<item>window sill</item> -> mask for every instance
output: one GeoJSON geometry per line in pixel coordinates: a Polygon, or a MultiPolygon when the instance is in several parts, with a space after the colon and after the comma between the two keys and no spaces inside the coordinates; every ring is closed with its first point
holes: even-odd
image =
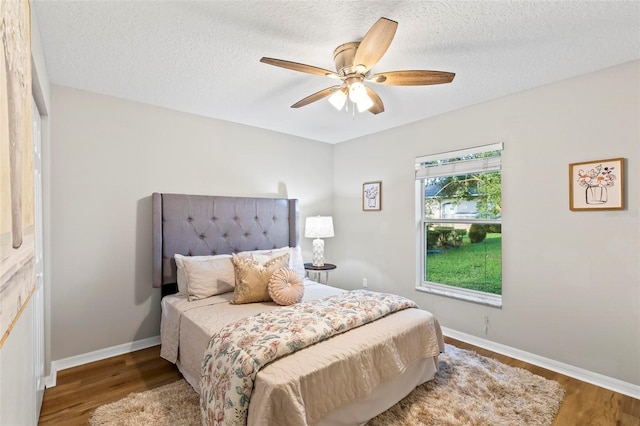
{"type": "Polygon", "coordinates": [[[470,302],[502,309],[502,299],[501,295],[487,293],[471,290],[459,288],[433,283],[424,283],[421,285],[416,286],[416,290],[419,291],[470,302]]]}

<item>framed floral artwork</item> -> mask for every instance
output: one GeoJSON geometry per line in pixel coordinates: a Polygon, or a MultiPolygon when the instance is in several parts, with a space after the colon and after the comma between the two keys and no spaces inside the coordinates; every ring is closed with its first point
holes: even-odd
{"type": "Polygon", "coordinates": [[[362,207],[364,211],[377,211],[381,210],[381,197],[382,187],[381,189],[382,181],[376,181],[374,182],[367,182],[363,184],[362,207]]]}
{"type": "Polygon", "coordinates": [[[574,211],[589,210],[619,210],[624,208],[624,192],[623,157],[610,159],[575,163],[569,164],[569,172],[570,210],[574,211]]]}

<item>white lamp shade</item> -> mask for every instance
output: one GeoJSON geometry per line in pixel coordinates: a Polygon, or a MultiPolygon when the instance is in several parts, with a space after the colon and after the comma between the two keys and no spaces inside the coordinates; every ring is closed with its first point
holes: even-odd
{"type": "Polygon", "coordinates": [[[355,82],[349,85],[349,98],[352,102],[357,103],[364,99],[364,98],[369,96],[367,94],[366,87],[360,82],[355,82]]]}
{"type": "Polygon", "coordinates": [[[342,89],[335,92],[329,97],[329,101],[337,110],[341,110],[344,106],[346,102],[347,98],[347,95],[342,89]]]}
{"type": "Polygon", "coordinates": [[[305,224],[305,238],[323,238],[334,237],[333,221],[331,216],[315,216],[313,217],[307,217],[305,224]]]}
{"type": "Polygon", "coordinates": [[[374,104],[374,103],[369,96],[364,96],[357,104],[358,110],[359,112],[363,112],[369,110],[374,104]]]}

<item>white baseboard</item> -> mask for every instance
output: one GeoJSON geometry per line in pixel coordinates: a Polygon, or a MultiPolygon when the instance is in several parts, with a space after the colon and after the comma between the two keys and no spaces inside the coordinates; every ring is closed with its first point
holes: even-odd
{"type": "Polygon", "coordinates": [[[78,366],[116,356],[159,345],[160,343],[160,335],[103,349],[58,360],[52,361],[51,366],[51,374],[44,379],[46,388],[56,387],[57,372],[66,369],[78,366]]]}
{"type": "Polygon", "coordinates": [[[514,358],[583,381],[638,399],[640,399],[640,386],[567,364],[514,348],[444,327],[442,327],[443,334],[448,337],[458,340],[514,358]]]}

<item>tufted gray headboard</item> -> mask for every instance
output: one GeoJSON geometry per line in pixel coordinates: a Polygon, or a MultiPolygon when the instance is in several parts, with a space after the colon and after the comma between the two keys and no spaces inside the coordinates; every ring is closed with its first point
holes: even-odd
{"type": "Polygon", "coordinates": [[[170,285],[174,288],[177,280],[174,254],[194,256],[222,254],[230,254],[242,251],[277,248],[286,246],[295,247],[299,244],[298,209],[298,199],[233,197],[152,193],[153,257],[153,287],[163,287],[163,296],[176,290],[164,291],[164,285],[170,285]]]}

